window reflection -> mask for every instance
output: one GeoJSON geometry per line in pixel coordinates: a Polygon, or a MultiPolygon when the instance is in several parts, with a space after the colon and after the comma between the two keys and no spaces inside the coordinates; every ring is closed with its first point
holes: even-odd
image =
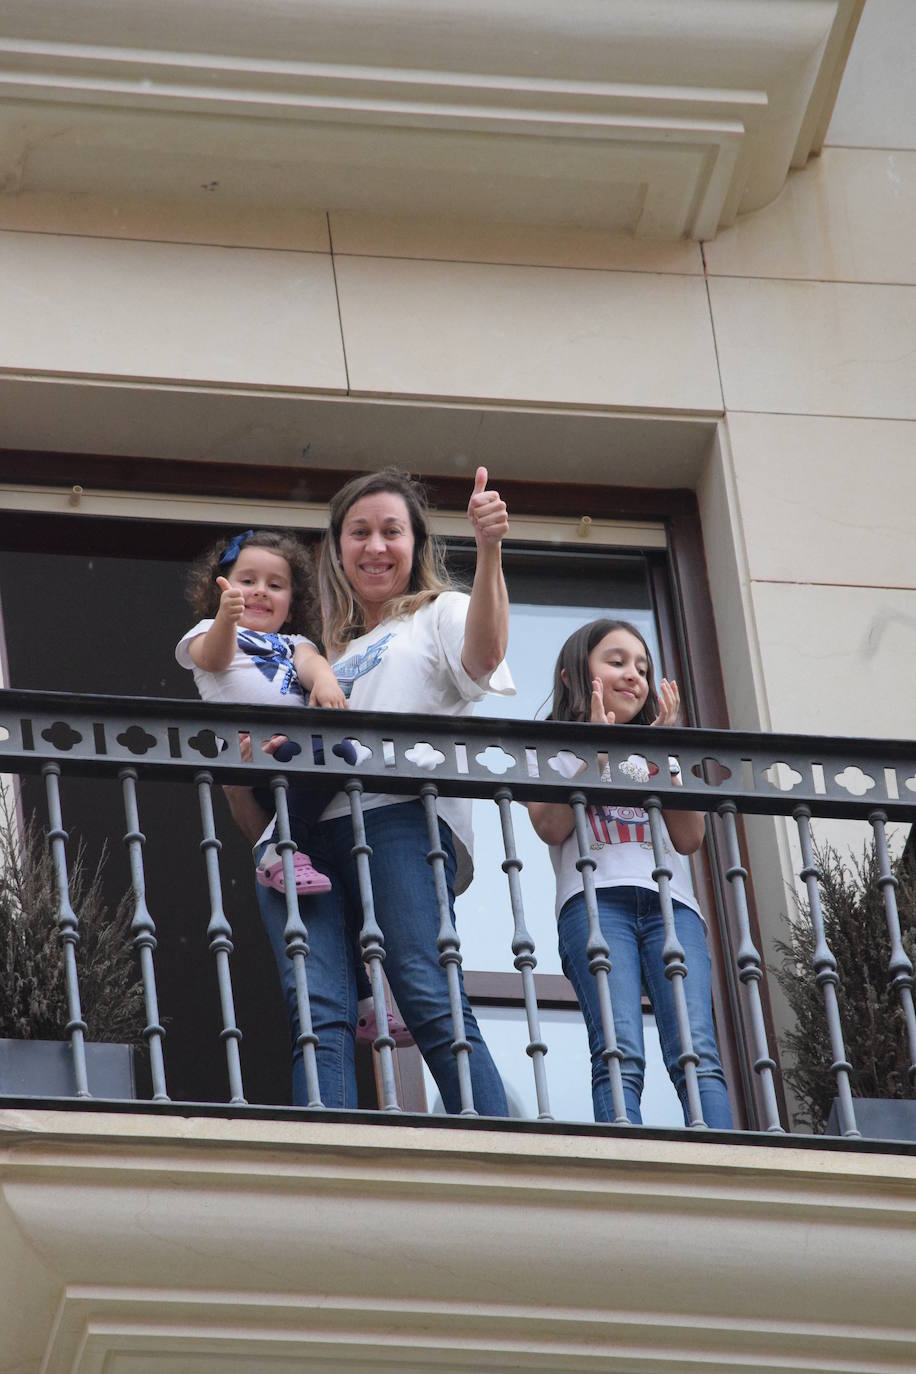
{"type": "MultiPolygon", "coordinates": [[[[591,1073],[587,1034],[579,1010],[543,1009],[540,1014],[542,1036],[549,1047],[545,1062],[552,1116],[559,1121],[592,1122],[591,1073]]],[[[532,1065],[526,1050],[528,1041],[527,1024],[522,1007],[475,1007],[475,1016],[503,1080],[513,1118],[536,1119],[538,1112],[532,1065]]],[[[664,1066],[654,1019],[649,1014],[643,1017],[646,1052],[646,1077],[641,1106],[644,1125],[676,1128],[685,1125],[680,1104],[664,1066]]],[[[433,1079],[424,1065],[426,1094],[432,1113],[445,1114],[433,1079]]]]}

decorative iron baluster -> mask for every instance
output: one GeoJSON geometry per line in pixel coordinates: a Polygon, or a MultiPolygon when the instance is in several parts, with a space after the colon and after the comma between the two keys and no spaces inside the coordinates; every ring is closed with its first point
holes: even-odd
{"type": "Polygon", "coordinates": [[[534,942],[526,926],[519,874],[524,864],[517,854],[511,809],[512,795],[510,788],[501,788],[494,794],[499,810],[506,859],[500,865],[507,876],[514,927],[512,946],[515,967],[521,974],[529,1038],[526,1050],[532,1061],[539,1120],[553,1120],[550,1110],[545,1061],[548,1047],[542,1037],[534,978],[536,962],[534,942]]]}
{"type": "Polygon", "coordinates": [[[286,953],[293,965],[299,1026],[296,1047],[302,1049],[308,1108],[319,1108],[323,1106],[320,1094],[317,1061],[318,1037],[313,1029],[308,989],[306,960],[309,954],[307,929],[301,918],[293,861],[297,846],[290,834],[287,793],[289,784],[287,778],[281,775],[270,779],[276,814],[277,838],[275,846],[281,857],[284,880],[284,898],[287,918],[284,930],[286,953]]]}
{"type": "Polygon", "coordinates": [[[739,930],[740,942],[736,957],[740,980],[745,988],[749,1009],[755,1058],[753,1067],[758,1076],[763,1103],[765,1128],[769,1133],[785,1133],[780,1121],[774,1081],[775,1061],[769,1052],[760,991],[762,968],[760,956],[751,936],[746,889],[748,874],[741,862],[736,823],[737,806],[730,800],[722,803],[718,809],[725,834],[728,866],[726,876],[732,892],[739,930]]]}
{"type": "Polygon", "coordinates": [[[595,978],[600,1010],[604,1047],[602,1054],[608,1069],[615,1124],[628,1125],[621,1072],[622,1053],[617,1043],[609,981],[612,966],[609,949],[601,931],[598,911],[594,874],[596,863],[590,855],[586,814],[586,796],[580,792],[573,792],[570,797],[579,854],[576,867],[582,878],[589,932],[586,950],[589,960],[589,970],[595,978]]]}
{"type": "MultiPolygon", "coordinates": [[[[386,952],[383,934],[376,919],[369,861],[373,849],[367,844],[362,804],[363,784],[357,779],[350,779],[344,788],[349,795],[354,842],[351,852],[356,864],[362,911],[360,943],[363,958],[368,967],[377,1027],[388,1027],[388,1011],[384,993],[382,967],[386,952]]],[[[388,1032],[378,1034],[373,1044],[379,1056],[382,1096],[382,1110],[389,1112],[401,1111],[397,1096],[392,1053],[395,1043],[388,1032]]]]}
{"type": "Polygon", "coordinates": [[[852,1067],[847,1058],[839,1013],[837,993],[838,979],[836,961],[826,940],[818,882],[821,876],[815,864],[810,824],[811,810],[807,805],[799,805],[793,811],[799,834],[803,863],[800,875],[805,881],[810,917],[815,939],[813,958],[816,984],[822,991],[833,1060],[830,1066],[837,1083],[839,1117],[843,1136],[858,1137],[862,1134],[857,1128],[851,1092],[851,1079],[852,1067]]]}
{"type": "Polygon", "coordinates": [[[203,837],[200,847],[204,856],[211,912],[208,926],[209,948],[215,959],[223,1025],[221,1035],[226,1051],[231,1104],[243,1104],[246,1100],[243,1094],[239,1046],[242,1035],[236,1023],[229,959],[233,949],[231,928],[223,908],[222,891],[218,856],[222,845],[216,835],[212,801],[213,775],[206,771],[196,773],[203,837]]]}
{"type": "Polygon", "coordinates": [[[909,1057],[908,1076],[911,1087],[916,1087],[916,1013],[914,1009],[914,975],[913,966],[903,947],[898,907],[896,898],[897,880],[892,873],[885,828],[887,817],[885,812],[877,810],[870,813],[868,818],[873,830],[879,870],[878,883],[882,891],[891,950],[888,971],[892,978],[890,990],[898,995],[906,1026],[909,1057]]]}
{"type": "Polygon", "coordinates": [[[68,1011],[68,1022],[65,1029],[71,1043],[77,1098],[89,1098],[85,1043],[87,1027],[82,1015],[75,951],[75,947],[79,940],[78,920],[70,902],[66,849],[68,834],[63,828],[59,785],[60,769],[56,763],[46,763],[41,771],[45,778],[50,824],[48,835],[54,871],[58,910],[57,915],[58,935],[64,966],[68,1011]]]}
{"type": "Polygon", "coordinates": [[[670,885],[673,872],[667,862],[662,827],[662,805],[658,796],[649,796],[644,803],[648,816],[655,863],[651,878],[657,883],[665,933],[662,955],[666,976],[671,982],[681,1049],[678,1061],[684,1072],[689,1120],[686,1125],[691,1128],[705,1127],[697,1077],[698,1056],[694,1050],[683,979],[688,975],[684,951],[677,937],[670,885]]]}
{"type": "Polygon", "coordinates": [[[119,772],[121,782],[127,832],[123,838],[128,850],[134,906],[131,928],[134,946],[137,951],[143,985],[146,1022],[143,1035],[148,1045],[153,1092],[152,1101],[165,1102],[170,1100],[167,1094],[163,1054],[164,1027],[160,1023],[153,953],[157,947],[155,924],[146,904],[145,879],[142,851],[146,839],[140,828],[136,788],[137,770],[129,766],[119,772]]]}
{"type": "Polygon", "coordinates": [[[420,790],[426,817],[430,849],[426,857],[432,868],[440,919],[437,943],[440,964],[446,971],[454,1036],[451,1049],[456,1061],[462,1116],[478,1116],[474,1106],[470,1065],[471,1046],[467,1039],[463,1012],[459,971],[461,965],[460,942],[451,919],[445,870],[446,853],[442,848],[436,804],[438,790],[434,783],[424,783],[420,790]]]}

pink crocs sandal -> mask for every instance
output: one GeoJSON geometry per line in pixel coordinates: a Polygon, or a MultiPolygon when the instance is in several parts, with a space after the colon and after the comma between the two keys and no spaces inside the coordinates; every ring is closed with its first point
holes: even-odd
{"type": "MultiPolygon", "coordinates": [[[[293,854],[293,861],[295,888],[297,895],[315,895],[331,891],[331,880],[314,868],[308,855],[300,851],[293,854]]],[[[270,865],[256,868],[256,879],[261,885],[271,887],[281,892],[285,892],[282,860],[278,859],[270,865]]]]}
{"type": "MultiPolygon", "coordinates": [[[[405,1023],[394,1012],[388,1010],[388,1033],[394,1041],[396,1046],[404,1047],[415,1043],[405,1023]]],[[[356,1040],[360,1043],[373,1043],[378,1036],[377,1020],[374,1011],[370,1011],[357,1019],[356,1040]]]]}

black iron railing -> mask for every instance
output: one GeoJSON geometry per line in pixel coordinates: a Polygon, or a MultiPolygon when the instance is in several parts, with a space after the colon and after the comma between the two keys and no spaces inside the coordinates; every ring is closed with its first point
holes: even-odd
{"type": "MultiPolygon", "coordinates": [[[[591,726],[348,712],[345,731],[363,746],[355,766],[331,752],[341,733],[341,714],[316,710],[306,716],[251,707],[214,708],[197,703],[7,691],[0,693],[0,772],[43,777],[58,898],[58,928],[65,961],[76,1096],[88,1097],[82,1006],[74,950],[80,935],[68,894],[67,817],[61,811],[61,777],[110,778],[120,786],[133,899],[132,931],[144,988],[153,1101],[169,1101],[155,970],[156,926],[147,906],[138,782],[174,780],[196,788],[210,905],[209,948],[216,964],[230,1103],[245,1103],[231,975],[232,933],[224,908],[212,789],[224,783],[272,787],[287,878],[287,951],[296,971],[299,1018],[310,1105],[320,1106],[308,993],[307,934],[293,890],[286,794],[288,784],[319,776],[323,786],[338,784],[350,799],[356,862],[364,891],[362,943],[381,1025],[385,1024],[381,972],[385,938],[372,910],[370,858],[363,828],[362,796],[374,792],[413,794],[423,801],[430,827],[430,863],[443,904],[435,808],[438,794],[491,799],[499,810],[512,919],[512,950],[521,981],[540,1120],[551,1118],[534,973],[536,954],[526,923],[510,802],[540,800],[567,801],[573,808],[593,944],[601,945],[586,832],[586,804],[613,801],[647,810],[668,944],[668,973],[683,1016],[683,952],[677,945],[660,825],[662,808],[700,810],[720,817],[729,903],[737,934],[734,955],[763,1130],[781,1133],[776,1054],[768,1038],[761,985],[766,973],[752,931],[738,823],[742,813],[794,819],[803,858],[801,870],[814,933],[814,975],[823,995],[842,1134],[857,1136],[851,1075],[838,1008],[836,963],[825,939],[810,822],[813,817],[855,818],[871,825],[889,933],[891,987],[903,1013],[911,1084],[916,1080],[916,1028],[913,969],[902,944],[885,823],[916,817],[916,743],[681,729],[601,730],[591,726]],[[245,746],[283,732],[301,746],[300,754],[283,764],[245,746]],[[550,765],[562,750],[582,765],[572,782],[550,765]],[[637,755],[646,761],[649,777],[619,766],[637,755]],[[679,764],[680,781],[672,779],[671,759],[679,764]]],[[[382,1109],[399,1111],[391,1039],[383,1033],[376,1042],[382,1109]]],[[[626,1122],[610,1002],[602,999],[616,1120],[626,1122]]],[[[682,1052],[692,1125],[703,1126],[689,1027],[682,1024],[682,1052]]],[[[442,911],[443,961],[454,979],[461,957],[445,904],[442,911]]],[[[460,1025],[455,1035],[463,1113],[475,1113],[460,1025]]],[[[596,976],[608,967],[597,957],[596,976]]]]}

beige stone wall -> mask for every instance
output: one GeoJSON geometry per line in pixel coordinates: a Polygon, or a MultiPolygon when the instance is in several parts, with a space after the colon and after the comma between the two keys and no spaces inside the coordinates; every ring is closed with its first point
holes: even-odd
{"type": "MultiPolygon", "coordinates": [[[[750,641],[760,666],[758,701],[732,691],[734,721],[783,730],[911,738],[916,731],[916,700],[907,686],[916,676],[916,562],[912,554],[916,477],[916,99],[901,64],[916,40],[916,10],[904,0],[872,0],[863,13],[823,155],[791,176],[778,200],[703,246],[726,415],[727,440],[703,487],[710,515],[727,488],[750,641]]],[[[730,600],[723,578],[717,588],[717,614],[730,600]]]]}
{"type": "MultiPolygon", "coordinates": [[[[699,486],[732,722],[748,728],[911,739],[916,731],[916,560],[913,556],[916,493],[916,95],[902,67],[916,40],[916,9],[905,0],[869,0],[856,38],[824,151],[804,169],[792,173],[780,198],[703,246],[726,418],[724,431],[699,486]]],[[[793,827],[748,820],[755,887],[769,960],[800,861],[793,827]]],[[[832,822],[816,826],[819,837],[858,854],[869,833],[866,824],[832,822]]],[[[891,836],[900,845],[907,827],[897,826],[891,836]]],[[[777,1021],[786,1021],[777,993],[777,1021]]]]}
{"type": "MultiPolygon", "coordinates": [[[[916,10],[904,0],[870,0],[855,39],[824,153],[802,171],[793,172],[776,203],[723,232],[704,248],[728,432],[722,472],[707,479],[730,487],[750,628],[762,664],[760,722],[774,729],[911,738],[916,731],[916,699],[906,687],[916,676],[916,562],[912,555],[916,478],[916,99],[901,64],[916,40],[916,10]]],[[[735,698],[732,711],[739,720],[746,707],[735,698]]]]}

